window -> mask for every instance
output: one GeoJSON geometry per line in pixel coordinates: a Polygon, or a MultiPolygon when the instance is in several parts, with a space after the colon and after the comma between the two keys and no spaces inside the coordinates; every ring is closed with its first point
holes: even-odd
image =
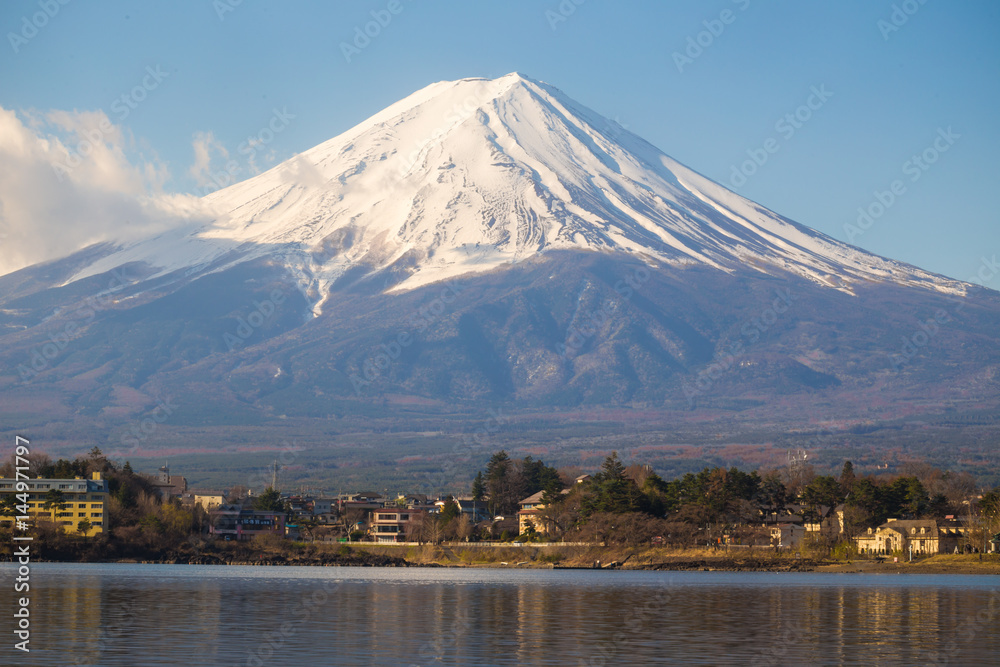
{"type": "Polygon", "coordinates": [[[98,512],[93,512],[92,514],[91,512],[91,517],[103,518],[102,517],[102,513],[98,512]]]}
{"type": "Polygon", "coordinates": [[[94,503],[96,504],[91,504],[91,509],[101,509],[102,507],[103,506],[99,503],[94,503]]]}
{"type": "Polygon", "coordinates": [[[86,517],[86,512],[79,512],[78,515],[78,517],[86,517]]]}

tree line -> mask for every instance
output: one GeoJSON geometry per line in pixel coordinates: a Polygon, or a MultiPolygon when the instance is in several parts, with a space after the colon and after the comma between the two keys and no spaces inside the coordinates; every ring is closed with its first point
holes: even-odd
{"type": "Polygon", "coordinates": [[[948,515],[965,516],[974,512],[991,535],[1000,532],[1000,488],[985,492],[978,503],[968,504],[977,495],[974,477],[917,463],[907,465],[899,475],[857,475],[851,462],[846,460],[839,475],[817,475],[809,465],[793,465],[775,470],[746,472],[737,468],[710,467],[666,481],[645,464],[624,465],[615,451],[606,458],[596,475],[577,485],[567,475],[529,457],[513,462],[504,450],[492,455],[484,471],[478,473],[473,484],[473,496],[486,500],[497,515],[516,511],[516,497],[522,499],[538,491],[544,491],[537,527],[520,539],[536,539],[540,528],[551,537],[638,540],[656,537],[679,543],[694,543],[698,532],[714,529],[739,536],[771,516],[799,515],[805,523],[816,522],[840,508],[844,511],[844,532],[848,538],[889,519],[941,519],[948,515]]]}

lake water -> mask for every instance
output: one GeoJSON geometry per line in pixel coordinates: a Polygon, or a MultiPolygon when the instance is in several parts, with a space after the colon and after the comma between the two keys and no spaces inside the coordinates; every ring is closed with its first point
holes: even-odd
{"type": "Polygon", "coordinates": [[[31,653],[13,649],[12,627],[14,568],[4,563],[4,626],[0,665],[162,665],[484,665],[1000,665],[1000,577],[762,573],[402,568],[326,568],[100,564],[33,564],[31,570],[31,653]]]}

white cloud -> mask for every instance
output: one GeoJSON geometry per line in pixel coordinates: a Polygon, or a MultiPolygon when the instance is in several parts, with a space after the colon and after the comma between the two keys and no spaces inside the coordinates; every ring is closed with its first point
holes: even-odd
{"type": "Polygon", "coordinates": [[[0,107],[0,276],[37,262],[64,256],[93,243],[110,240],[125,240],[167,229],[204,215],[201,203],[194,196],[163,193],[170,171],[154,156],[149,158],[138,151],[130,134],[112,123],[103,111],[16,112],[0,107]]]}
{"type": "Polygon", "coordinates": [[[196,132],[192,144],[195,155],[195,160],[189,170],[189,174],[195,179],[199,186],[207,186],[214,183],[211,171],[212,156],[213,152],[219,154],[223,159],[228,158],[229,154],[225,147],[215,138],[212,132],[196,132]]]}
{"type": "Polygon", "coordinates": [[[284,180],[289,183],[294,185],[321,188],[327,183],[327,180],[322,174],[317,167],[309,162],[300,154],[290,160],[284,167],[281,173],[284,180]]]}

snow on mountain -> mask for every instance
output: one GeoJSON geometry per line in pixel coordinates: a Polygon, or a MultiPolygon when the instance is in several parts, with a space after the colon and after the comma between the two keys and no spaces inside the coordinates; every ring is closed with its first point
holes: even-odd
{"type": "MultiPolygon", "coordinates": [[[[72,277],[76,280],[136,260],[158,268],[156,275],[212,263],[212,270],[265,255],[290,267],[299,277],[304,291],[320,295],[349,268],[360,266],[372,272],[391,267],[409,275],[388,288],[398,292],[462,274],[489,270],[554,249],[623,252],[666,264],[701,263],[729,272],[745,266],[761,272],[784,270],[838,290],[852,292],[855,284],[872,281],[924,286],[943,292],[964,293],[964,284],[867,253],[777,215],[676,162],[651,145],[546,84],[513,73],[497,79],[469,79],[431,84],[347,131],[267,171],[204,198],[216,219],[124,246],[72,277]]],[[[322,295],[313,310],[322,310],[322,295]]]]}

